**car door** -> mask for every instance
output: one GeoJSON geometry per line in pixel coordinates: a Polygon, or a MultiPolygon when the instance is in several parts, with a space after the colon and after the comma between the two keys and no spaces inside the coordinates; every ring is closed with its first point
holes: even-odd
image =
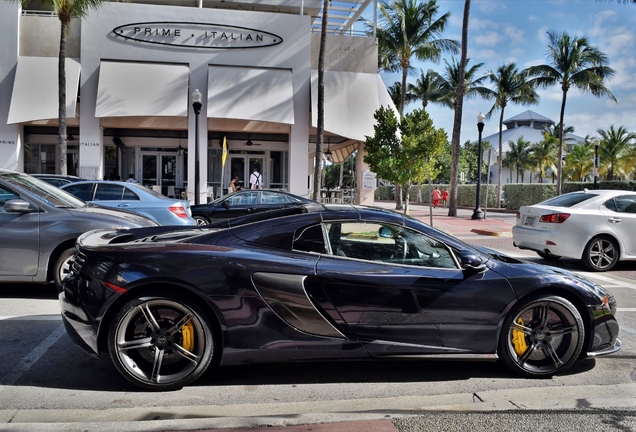
{"type": "Polygon", "coordinates": [[[459,267],[457,259],[458,252],[443,243],[414,230],[382,223],[344,222],[333,222],[324,225],[329,241],[329,250],[317,264],[317,274],[327,295],[347,325],[373,355],[392,355],[422,353],[453,354],[462,353],[493,353],[496,349],[498,323],[503,311],[512,299],[514,295],[506,279],[491,270],[466,272],[459,267]]]}
{"type": "MultiPolygon", "coordinates": [[[[40,247],[39,231],[40,223],[40,213],[36,211],[25,213],[6,212],[5,205],[8,200],[20,198],[18,194],[7,187],[0,185],[0,277],[9,276],[35,276],[38,270],[40,247]]],[[[36,209],[35,204],[31,203],[32,208],[36,209]]]]}
{"type": "Polygon", "coordinates": [[[227,219],[246,215],[256,211],[259,191],[257,190],[247,190],[229,196],[221,205],[218,211],[211,213],[210,216],[215,219],[227,219]]]}
{"type": "Polygon", "coordinates": [[[255,210],[255,211],[259,212],[288,207],[293,205],[289,201],[285,195],[279,193],[263,190],[260,193],[260,200],[255,210]]]}
{"type": "Polygon", "coordinates": [[[137,195],[129,191],[124,184],[116,182],[107,182],[105,183],[97,183],[93,200],[93,203],[105,206],[120,209],[134,211],[139,207],[140,201],[137,195]]]}
{"type": "Polygon", "coordinates": [[[636,255],[636,236],[633,235],[636,231],[636,195],[622,195],[609,200],[602,205],[600,209],[609,227],[616,235],[620,239],[622,252],[628,255],[636,255]]]}

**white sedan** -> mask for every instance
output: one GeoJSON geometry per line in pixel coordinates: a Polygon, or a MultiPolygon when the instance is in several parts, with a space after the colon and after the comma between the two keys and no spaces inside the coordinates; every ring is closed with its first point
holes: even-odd
{"type": "Polygon", "coordinates": [[[521,207],[517,214],[516,224],[512,229],[514,245],[519,248],[533,250],[546,259],[557,259],[561,257],[580,259],[587,268],[593,271],[608,271],[620,260],[636,260],[636,192],[617,190],[588,190],[584,191],[567,193],[534,205],[521,207]]]}

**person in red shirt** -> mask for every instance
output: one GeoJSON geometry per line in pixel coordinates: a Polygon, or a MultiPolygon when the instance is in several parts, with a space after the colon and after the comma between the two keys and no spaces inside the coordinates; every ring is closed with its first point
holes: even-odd
{"type": "Polygon", "coordinates": [[[447,203],[448,199],[448,192],[446,188],[443,189],[441,197],[442,199],[443,208],[446,208],[447,203]]]}
{"type": "Polygon", "coordinates": [[[432,191],[431,195],[432,199],[433,208],[437,208],[439,205],[440,200],[441,196],[441,193],[438,187],[437,187],[432,191]]]}

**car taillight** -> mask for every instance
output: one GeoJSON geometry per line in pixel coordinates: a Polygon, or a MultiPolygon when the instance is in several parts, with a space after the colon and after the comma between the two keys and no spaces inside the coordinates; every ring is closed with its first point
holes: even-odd
{"type": "Polygon", "coordinates": [[[169,209],[172,213],[181,218],[186,218],[188,217],[187,212],[184,207],[180,205],[175,205],[177,206],[170,206],[169,209]]]}
{"type": "Polygon", "coordinates": [[[539,221],[545,223],[555,223],[559,224],[562,223],[567,220],[570,216],[570,214],[564,213],[557,213],[553,214],[550,214],[541,216],[539,221]]]}

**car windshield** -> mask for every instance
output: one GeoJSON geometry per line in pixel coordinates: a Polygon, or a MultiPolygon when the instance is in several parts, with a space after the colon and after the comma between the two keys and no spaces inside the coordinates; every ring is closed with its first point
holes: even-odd
{"type": "Polygon", "coordinates": [[[26,190],[31,197],[48,204],[56,207],[71,208],[81,208],[86,206],[86,203],[61,189],[46,182],[28,175],[11,173],[2,175],[2,178],[13,185],[19,186],[26,190]]]}
{"type": "Polygon", "coordinates": [[[559,207],[571,207],[582,202],[595,197],[598,196],[597,194],[585,192],[577,192],[558,196],[547,200],[540,203],[540,205],[559,207]]]}

